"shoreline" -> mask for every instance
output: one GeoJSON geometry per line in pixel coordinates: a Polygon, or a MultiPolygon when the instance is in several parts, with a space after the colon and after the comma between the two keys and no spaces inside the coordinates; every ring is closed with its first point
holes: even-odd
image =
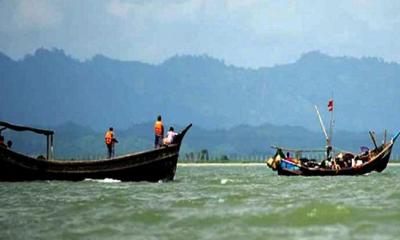
{"type": "MultiPolygon", "coordinates": [[[[194,167],[192,166],[200,167],[219,166],[238,166],[236,167],[243,166],[265,166],[267,167],[266,163],[177,163],[178,167],[194,167]]],[[[400,167],[400,163],[388,163],[388,166],[391,167],[400,167]]]]}

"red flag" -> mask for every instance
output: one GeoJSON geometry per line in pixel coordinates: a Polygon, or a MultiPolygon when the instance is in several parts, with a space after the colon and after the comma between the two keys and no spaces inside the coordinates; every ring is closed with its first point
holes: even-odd
{"type": "Polygon", "coordinates": [[[333,99],[329,100],[328,105],[328,111],[333,111],[333,100],[331,100],[333,99]]]}

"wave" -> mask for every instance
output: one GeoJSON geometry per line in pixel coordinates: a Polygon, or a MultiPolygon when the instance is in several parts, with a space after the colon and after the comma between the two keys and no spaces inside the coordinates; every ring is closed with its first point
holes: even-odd
{"type": "Polygon", "coordinates": [[[103,183],[120,183],[121,181],[121,180],[109,178],[101,179],[94,179],[86,178],[88,179],[84,179],[84,181],[89,181],[103,183]]]}

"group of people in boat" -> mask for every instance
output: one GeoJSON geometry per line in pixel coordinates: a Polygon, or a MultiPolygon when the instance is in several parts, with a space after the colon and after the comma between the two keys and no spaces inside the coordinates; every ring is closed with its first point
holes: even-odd
{"type": "MultiPolygon", "coordinates": [[[[172,126],[169,129],[165,137],[164,134],[164,126],[163,124],[161,115],[159,115],[156,120],[154,127],[155,140],[154,143],[154,148],[159,148],[166,145],[173,144],[174,142],[175,137],[177,134],[172,126]]],[[[113,127],[110,127],[108,131],[106,131],[105,136],[105,142],[107,150],[107,154],[108,158],[111,158],[115,156],[115,145],[119,141],[116,139],[113,127]]]]}
{"type": "Polygon", "coordinates": [[[169,129],[166,136],[164,138],[164,126],[163,124],[161,115],[160,114],[157,118],[157,119],[154,126],[155,139],[154,146],[155,148],[159,148],[162,146],[172,144],[174,141],[174,139],[177,134],[172,126],[169,129]]]}
{"type": "Polygon", "coordinates": [[[320,162],[314,159],[302,158],[297,159],[291,157],[289,152],[286,153],[285,160],[311,168],[318,168],[338,170],[351,167],[357,167],[368,161],[370,157],[368,153],[369,149],[365,147],[362,147],[362,153],[358,155],[355,155],[351,153],[340,153],[333,157],[331,156],[332,152],[332,148],[327,150],[327,158],[320,162]]]}

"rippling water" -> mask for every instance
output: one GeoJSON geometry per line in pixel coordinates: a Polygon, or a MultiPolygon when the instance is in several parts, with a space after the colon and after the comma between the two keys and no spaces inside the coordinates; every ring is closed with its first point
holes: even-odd
{"type": "Polygon", "coordinates": [[[0,239],[400,239],[400,167],[388,167],[382,174],[374,173],[367,176],[349,177],[280,177],[264,166],[210,166],[206,167],[180,166],[177,171],[176,181],[166,183],[128,183],[106,180],[97,181],[91,180],[79,182],[48,181],[16,183],[0,183],[0,239]]]}

